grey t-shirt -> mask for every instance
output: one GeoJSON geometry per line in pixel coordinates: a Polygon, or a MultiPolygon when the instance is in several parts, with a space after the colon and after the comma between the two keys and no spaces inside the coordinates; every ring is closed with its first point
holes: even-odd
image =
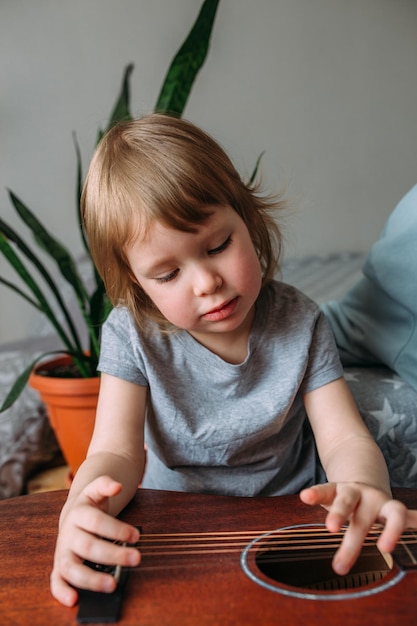
{"type": "Polygon", "coordinates": [[[163,334],[153,324],[144,332],[139,333],[128,311],[122,307],[113,309],[103,328],[100,364],[101,371],[149,388],[149,400],[146,421],[147,462],[143,485],[149,488],[246,496],[296,493],[304,487],[325,480],[302,401],[302,395],[341,377],[343,373],[332,333],[317,305],[296,289],[281,282],[272,282],[259,296],[246,359],[240,364],[230,364],[201,345],[186,330],[163,334]]]}

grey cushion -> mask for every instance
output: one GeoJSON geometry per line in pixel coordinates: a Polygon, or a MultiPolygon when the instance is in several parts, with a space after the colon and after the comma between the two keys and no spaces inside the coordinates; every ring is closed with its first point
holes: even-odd
{"type": "Polygon", "coordinates": [[[388,220],[381,238],[372,246],[363,268],[363,277],[339,300],[326,303],[321,306],[334,332],[343,363],[349,365],[383,364],[395,371],[417,391],[417,184],[399,203],[388,220]]]}
{"type": "Polygon", "coordinates": [[[374,366],[372,367],[357,367],[345,369],[345,376],[362,416],[370,431],[381,450],[387,463],[393,487],[400,487],[417,488],[417,392],[397,374],[385,366],[374,366]]]}
{"type": "MultiPolygon", "coordinates": [[[[35,391],[27,387],[12,407],[0,415],[0,500],[20,495],[24,490],[27,478],[31,472],[54,459],[59,449],[44,408],[35,391]]],[[[17,376],[31,360],[34,355],[22,349],[0,351],[0,402],[2,402],[17,376]]]]}

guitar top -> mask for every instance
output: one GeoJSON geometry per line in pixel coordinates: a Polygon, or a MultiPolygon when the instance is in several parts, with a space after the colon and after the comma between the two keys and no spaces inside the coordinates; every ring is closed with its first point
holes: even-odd
{"type": "MultiPolygon", "coordinates": [[[[331,558],[341,539],[341,535],[330,535],[323,526],[325,512],[321,508],[304,506],[296,496],[265,498],[239,498],[158,491],[142,489],[122,513],[121,518],[143,529],[139,545],[142,555],[141,566],[122,573],[121,580],[124,584],[118,624],[122,626],[252,626],[347,625],[372,624],[399,626],[415,624],[417,615],[417,587],[416,536],[407,532],[392,561],[379,553],[374,546],[379,529],[372,530],[356,567],[347,577],[336,577],[331,568],[331,558]]],[[[0,502],[0,548],[2,552],[0,596],[2,623],[18,626],[54,624],[73,626],[77,623],[78,607],[66,608],[53,599],[49,590],[49,574],[51,569],[59,514],[67,492],[50,492],[0,502]]],[[[396,491],[395,496],[411,508],[417,508],[417,492],[405,489],[396,491]]]]}
{"type": "Polygon", "coordinates": [[[125,593],[122,619],[132,619],[141,616],[140,624],[223,625],[316,624],[363,624],[367,615],[374,624],[414,624],[417,616],[416,573],[417,536],[412,532],[405,535],[394,562],[380,554],[375,545],[378,529],[371,533],[356,567],[347,577],[336,577],[331,568],[331,558],[341,540],[341,535],[330,535],[323,525],[325,513],[321,508],[311,508],[301,503],[297,496],[270,498],[235,498],[149,491],[145,489],[139,496],[132,518],[129,507],[123,517],[144,528],[140,544],[142,563],[140,567],[131,571],[125,593]]]}

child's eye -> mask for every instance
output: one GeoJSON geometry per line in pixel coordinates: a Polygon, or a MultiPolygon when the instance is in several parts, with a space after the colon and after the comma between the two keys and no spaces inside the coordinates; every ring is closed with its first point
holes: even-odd
{"type": "Polygon", "coordinates": [[[179,271],[180,270],[176,269],[165,276],[155,278],[156,282],[161,283],[165,283],[173,280],[177,275],[179,271]]]}
{"type": "Polygon", "coordinates": [[[232,240],[230,235],[221,245],[216,248],[212,249],[208,251],[208,254],[213,255],[218,254],[222,252],[227,249],[231,242],[232,240]]]}

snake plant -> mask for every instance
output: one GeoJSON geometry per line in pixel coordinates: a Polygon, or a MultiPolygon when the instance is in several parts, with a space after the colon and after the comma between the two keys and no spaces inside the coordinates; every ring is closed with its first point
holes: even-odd
{"type": "MultiPolygon", "coordinates": [[[[0,283],[14,291],[46,317],[52,325],[65,347],[57,352],[70,355],[77,368],[77,377],[93,377],[97,375],[100,327],[110,311],[111,306],[107,298],[102,280],[95,270],[81,224],[80,199],[83,181],[81,155],[77,140],[74,136],[77,165],[77,222],[80,226],[80,235],[88,257],[92,265],[95,285],[92,291],[88,290],[77,268],[76,261],[66,247],[54,237],[17,195],[9,191],[10,200],[18,215],[33,237],[39,249],[47,253],[57,267],[60,274],[71,287],[81,312],[89,337],[89,346],[82,345],[77,328],[58,285],[52,274],[35,251],[17,231],[0,218],[0,251],[26,286],[26,292],[14,283],[0,276],[0,283]]],[[[156,112],[181,116],[191,91],[195,79],[206,58],[219,0],[205,0],[191,30],[173,60],[164,79],[155,107],[156,112]]],[[[97,143],[108,128],[123,119],[130,119],[130,80],[134,65],[130,64],[125,68],[121,89],[110,117],[107,128],[98,132],[97,143]]],[[[37,356],[19,375],[0,408],[0,412],[9,408],[22,392],[35,365],[54,351],[37,356]]]]}

